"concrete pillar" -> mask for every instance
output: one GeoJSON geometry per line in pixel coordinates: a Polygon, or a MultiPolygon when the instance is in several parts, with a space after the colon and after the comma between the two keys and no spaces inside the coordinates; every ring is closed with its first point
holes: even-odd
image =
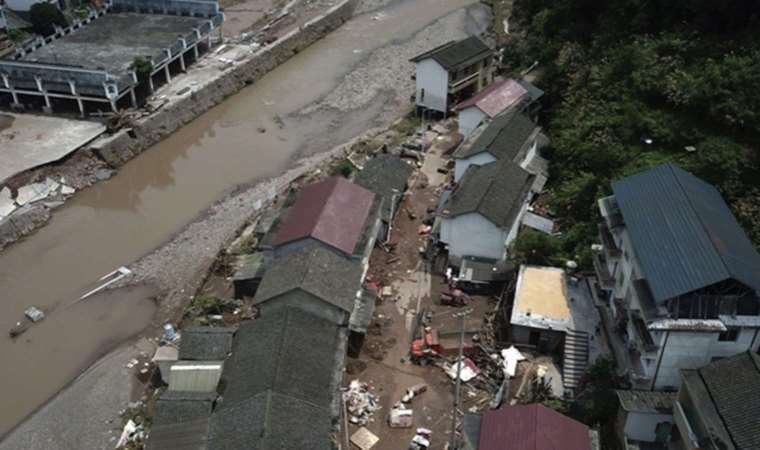
{"type": "Polygon", "coordinates": [[[149,91],[152,95],[154,92],[154,84],[152,78],[152,74],[149,74],[148,79],[149,87],[149,91]]]}
{"type": "Polygon", "coordinates": [[[184,73],[186,70],[185,56],[184,58],[185,53],[183,51],[180,55],[179,62],[180,60],[180,62],[181,69],[184,73]]]}
{"type": "Polygon", "coordinates": [[[15,107],[20,106],[17,93],[16,92],[11,85],[7,75],[3,74],[2,75],[2,80],[5,87],[5,88],[9,89],[12,96],[13,102],[13,106],[15,107]]]}
{"type": "Polygon", "coordinates": [[[111,106],[112,112],[117,113],[118,111],[116,103],[116,99],[112,98],[109,100],[111,106]]]}
{"type": "Polygon", "coordinates": [[[85,115],[83,104],[81,97],[78,96],[75,83],[73,80],[69,80],[68,82],[71,94],[75,96],[79,109],[81,117],[84,117],[85,115]]]}
{"type": "Polygon", "coordinates": [[[167,63],[164,67],[165,74],[167,83],[170,83],[171,81],[171,76],[169,68],[169,64],[167,63]]]}
{"type": "Polygon", "coordinates": [[[137,100],[134,87],[131,89],[130,90],[130,95],[132,106],[133,108],[137,109],[138,107],[137,100]]]}
{"type": "Polygon", "coordinates": [[[197,43],[193,45],[194,58],[196,62],[197,61],[199,57],[198,45],[197,43]]]}

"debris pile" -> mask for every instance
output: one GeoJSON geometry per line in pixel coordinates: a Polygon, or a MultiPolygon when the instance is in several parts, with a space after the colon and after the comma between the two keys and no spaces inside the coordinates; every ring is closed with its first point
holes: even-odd
{"type": "Polygon", "coordinates": [[[380,408],[377,397],[369,391],[369,387],[367,383],[363,383],[357,380],[352,380],[343,393],[343,400],[346,406],[349,416],[349,421],[354,424],[365,425],[370,421],[373,413],[380,408]]]}
{"type": "Polygon", "coordinates": [[[426,428],[418,428],[416,431],[416,435],[413,437],[408,450],[427,450],[430,446],[430,439],[432,431],[426,428]]]}

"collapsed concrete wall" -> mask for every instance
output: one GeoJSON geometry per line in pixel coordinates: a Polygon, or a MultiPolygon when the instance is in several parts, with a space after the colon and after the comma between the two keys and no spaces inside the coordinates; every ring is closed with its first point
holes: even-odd
{"type": "MultiPolygon", "coordinates": [[[[176,100],[149,116],[138,120],[130,130],[121,130],[113,135],[97,139],[87,147],[77,150],[74,154],[96,155],[114,169],[120,167],[130,160],[246,86],[255,82],[299,52],[340,26],[352,16],[358,0],[344,0],[322,15],[315,18],[266,47],[221,73],[213,80],[198,87],[193,94],[176,100]]],[[[21,210],[0,221],[0,250],[43,226],[50,217],[50,209],[41,205],[21,210]]],[[[82,164],[81,158],[71,158],[78,164],[82,164]]],[[[95,156],[91,156],[92,166],[96,166],[95,156]]]]}
{"type": "Polygon", "coordinates": [[[214,80],[200,87],[191,95],[177,100],[166,106],[154,114],[138,121],[131,130],[122,130],[108,137],[96,141],[88,147],[114,168],[119,167],[146,149],[158,142],[247,85],[256,82],[266,74],[296,54],[338,27],[350,18],[358,0],[345,0],[327,11],[324,15],[314,18],[298,29],[287,34],[271,45],[260,50],[247,59],[239,63],[222,73],[214,80]]]}

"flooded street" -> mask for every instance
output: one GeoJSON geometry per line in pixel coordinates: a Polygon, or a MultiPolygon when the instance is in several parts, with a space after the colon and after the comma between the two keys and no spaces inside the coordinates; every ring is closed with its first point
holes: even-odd
{"type": "Polygon", "coordinates": [[[0,416],[1,436],[67,384],[90,363],[113,346],[146,328],[155,310],[152,289],[142,286],[105,299],[94,297],[71,307],[71,303],[90,288],[95,280],[119,266],[129,264],[162,244],[211,204],[238,185],[277,175],[293,164],[294,156],[324,151],[378,124],[378,117],[387,117],[385,93],[379,92],[367,106],[347,112],[327,106],[310,109],[308,114],[299,114],[305,107],[318,103],[336,89],[341,80],[376,49],[408,40],[424,27],[477,0],[418,0],[397,2],[383,10],[356,17],[335,32],[305,50],[260,80],[205,114],[120,169],[116,177],[81,192],[56,211],[50,223],[35,234],[0,253],[0,349],[4,361],[0,368],[0,394],[4,403],[0,416]],[[48,312],[48,317],[13,342],[5,334],[31,304],[48,312]]]}

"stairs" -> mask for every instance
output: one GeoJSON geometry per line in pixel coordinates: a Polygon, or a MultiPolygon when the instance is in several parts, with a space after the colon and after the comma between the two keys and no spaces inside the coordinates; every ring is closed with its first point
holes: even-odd
{"type": "Polygon", "coordinates": [[[564,352],[563,361],[563,380],[564,388],[569,391],[574,391],[578,385],[583,375],[588,364],[589,356],[589,335],[587,332],[568,329],[565,334],[564,352]]]}

